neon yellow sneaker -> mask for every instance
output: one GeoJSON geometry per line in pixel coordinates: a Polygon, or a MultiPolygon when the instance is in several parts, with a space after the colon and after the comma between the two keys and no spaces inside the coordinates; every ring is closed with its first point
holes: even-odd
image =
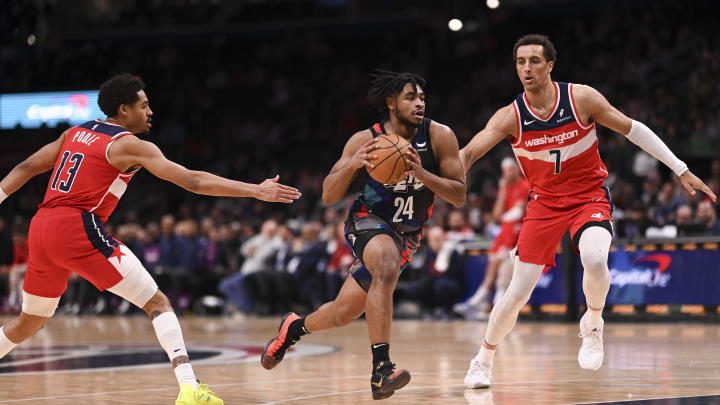
{"type": "Polygon", "coordinates": [[[181,387],[180,392],[176,400],[175,405],[224,405],[224,401],[216,396],[209,388],[207,384],[199,384],[197,390],[194,390],[190,384],[182,384],[181,387]]]}

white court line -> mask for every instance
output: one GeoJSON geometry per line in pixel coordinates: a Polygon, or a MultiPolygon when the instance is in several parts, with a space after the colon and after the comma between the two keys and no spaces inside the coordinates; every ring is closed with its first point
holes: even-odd
{"type": "MultiPolygon", "coordinates": [[[[268,402],[263,403],[263,405],[271,405],[288,402],[307,399],[339,395],[351,394],[356,393],[366,393],[370,390],[366,389],[362,390],[339,392],[329,393],[312,395],[274,401],[268,402]]],[[[417,390],[434,388],[445,387],[461,387],[465,384],[451,384],[449,385],[444,385],[422,386],[416,387],[402,388],[402,392],[413,390],[417,390]]]]}
{"type": "MultiPolygon", "coordinates": [[[[556,383],[595,382],[630,381],[657,380],[657,377],[619,377],[615,378],[604,378],[536,380],[529,381],[527,380],[500,382],[492,384],[498,386],[514,386],[556,383]]],[[[5,403],[82,397],[117,394],[178,390],[177,386],[173,386],[132,390],[126,390],[73,394],[5,400],[0,400],[0,403],[5,403]]],[[[327,377],[319,378],[296,379],[244,382],[220,384],[214,384],[212,388],[251,385],[287,383],[342,380],[353,379],[362,379],[369,378],[369,374],[340,377],[328,379],[327,377]]],[[[720,380],[720,377],[677,377],[672,380],[690,381],[720,380]]],[[[448,387],[463,386],[463,384],[449,384],[443,385],[403,388],[403,391],[441,387],[448,387]]],[[[318,396],[328,396],[341,395],[370,391],[366,390],[318,394],[318,396]]],[[[290,402],[304,399],[307,397],[295,397],[264,404],[290,402]]],[[[414,372],[414,375],[429,375],[441,373],[439,371],[414,372]]],[[[462,370],[444,370],[443,373],[466,373],[462,370]]],[[[715,394],[701,395],[703,396],[716,395],[715,394]]]]}
{"type": "Polygon", "coordinates": [[[630,402],[635,401],[635,402],[644,401],[656,400],[663,399],[672,399],[691,398],[695,398],[715,396],[720,395],[720,394],[699,394],[701,395],[686,396],[664,397],[642,398],[635,399],[629,398],[624,399],[620,400],[615,400],[600,402],[596,401],[561,404],[564,405],[600,405],[610,403],[630,402]]]}
{"type": "MultiPolygon", "coordinates": [[[[596,382],[601,381],[610,382],[620,380],[624,381],[643,380],[657,380],[657,377],[641,377],[633,378],[617,377],[619,378],[591,379],[587,379],[543,380],[524,381],[492,383],[495,386],[515,386],[541,384],[556,383],[596,382]]],[[[367,390],[338,392],[319,394],[308,396],[302,396],[262,403],[268,405],[291,402],[320,397],[335,396],[366,392],[370,391],[366,389],[367,390]]],[[[401,389],[404,391],[443,387],[461,387],[465,384],[449,384],[445,385],[425,386],[405,388],[401,389]]],[[[720,377],[679,377],[672,380],[720,380],[720,377]]],[[[599,402],[591,402],[572,404],[567,405],[597,404],[599,402]]],[[[702,394],[701,396],[711,396],[717,394],[702,394]]],[[[625,399],[620,401],[610,401],[613,402],[625,402],[629,399],[625,399]]],[[[637,401],[646,400],[643,398],[638,398],[637,401]]],[[[652,399],[664,399],[662,398],[649,398],[652,399]]]]}

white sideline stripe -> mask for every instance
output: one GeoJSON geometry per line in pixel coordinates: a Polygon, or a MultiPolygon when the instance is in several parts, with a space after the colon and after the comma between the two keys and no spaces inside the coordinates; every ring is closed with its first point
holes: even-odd
{"type": "MultiPolygon", "coordinates": [[[[650,377],[631,377],[575,379],[529,380],[498,382],[492,384],[499,386],[515,386],[545,384],[562,383],[593,382],[634,381],[657,380],[657,376],[650,377]]],[[[90,396],[130,393],[163,391],[170,390],[178,390],[177,385],[172,386],[131,390],[123,390],[89,393],[73,394],[5,400],[0,400],[0,403],[22,402],[27,401],[85,397],[90,396]]],[[[371,374],[340,377],[328,379],[327,377],[319,378],[274,380],[219,384],[213,384],[212,388],[251,385],[321,381],[356,379],[367,379],[371,374]]],[[[720,380],[720,376],[716,377],[676,377],[671,380],[691,381],[720,380]]],[[[441,373],[466,373],[466,369],[417,372],[413,375],[429,375],[441,373]]],[[[340,395],[355,393],[369,393],[370,389],[317,394],[313,397],[340,395]]],[[[464,386],[464,384],[446,384],[439,385],[403,388],[402,391],[443,387],[451,387],[464,386]]],[[[303,396],[262,403],[266,405],[302,400],[312,397],[303,396]]],[[[691,396],[681,396],[679,397],[670,397],[650,398],[648,399],[682,398],[693,397],[691,396]]],[[[569,405],[580,405],[597,403],[597,401],[582,403],[569,403],[569,405]]],[[[700,397],[716,395],[720,394],[699,394],[700,397]]],[[[641,401],[646,399],[638,397],[633,400],[641,401]]],[[[627,399],[609,402],[627,402],[627,399]]],[[[659,369],[653,371],[664,371],[659,369]]]]}
{"type": "Polygon", "coordinates": [[[603,402],[594,401],[588,402],[581,402],[565,403],[561,405],[590,405],[612,403],[631,402],[650,401],[652,400],[667,399],[694,398],[707,397],[720,395],[720,393],[716,394],[706,394],[692,395],[688,395],[669,397],[663,397],[641,398],[639,399],[627,398],[619,400],[603,400],[603,402]]]}

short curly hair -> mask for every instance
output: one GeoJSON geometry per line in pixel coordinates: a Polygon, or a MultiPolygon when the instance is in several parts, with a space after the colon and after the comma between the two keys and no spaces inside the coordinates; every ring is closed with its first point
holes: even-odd
{"type": "Polygon", "coordinates": [[[529,45],[540,45],[543,47],[543,51],[546,61],[551,62],[555,62],[557,57],[557,53],[553,43],[550,41],[549,37],[544,35],[538,34],[530,34],[522,37],[517,40],[514,46],[513,51],[513,60],[516,61],[517,57],[517,51],[520,46],[529,45]]]}
{"type": "Polygon", "coordinates": [[[118,109],[121,104],[131,105],[139,99],[137,92],[144,89],[145,85],[144,81],[139,77],[128,73],[124,73],[115,76],[109,79],[102,84],[98,95],[98,104],[101,110],[109,117],[115,117],[118,113],[118,109]]]}

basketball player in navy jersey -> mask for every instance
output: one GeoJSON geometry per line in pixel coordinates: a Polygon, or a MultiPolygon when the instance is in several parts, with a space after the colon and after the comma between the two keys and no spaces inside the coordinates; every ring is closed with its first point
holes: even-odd
{"type": "Polygon", "coordinates": [[[400,272],[411,259],[419,244],[423,223],[431,216],[435,194],[458,207],[465,202],[465,179],[458,153],[458,142],[451,129],[425,117],[425,80],[415,74],[377,71],[368,94],[368,101],[382,113],[384,119],[370,128],[354,134],[347,142],[341,157],[323,182],[323,200],[328,206],[342,199],[356,176],[361,175],[365,183],[364,189],[351,207],[345,227],[346,238],[352,247],[357,260],[335,301],[324,304],[318,310],[303,318],[293,313],[286,314],[281,322],[278,335],[269,341],[261,357],[262,366],[270,370],[281,361],[287,349],[304,335],[343,326],[365,313],[370,336],[373,365],[371,387],[373,399],[385,399],[409,382],[410,374],[405,370],[396,370],[389,356],[390,331],[393,307],[392,297],[400,272]],[[404,180],[396,184],[388,185],[380,184],[370,177],[365,169],[372,169],[373,152],[376,148],[376,137],[382,134],[397,134],[412,144],[405,156],[409,169],[404,180]]]}
{"type": "MultiPolygon", "coordinates": [[[[23,284],[22,313],[0,328],[0,358],[41,329],[54,314],[71,272],[77,273],[101,290],[107,290],[142,308],[150,318],[160,344],[168,355],[181,390],[175,405],[223,405],[222,401],[206,385],[198,383],[189,359],[179,322],[168,300],[142,264],[126,246],[106,232],[103,225],[116,207],[134,174],[143,167],[156,176],[198,194],[233,197],[252,197],[265,201],[290,203],[301,196],[298,190],[278,183],[278,177],[256,184],[234,181],[205,172],[190,170],[167,159],[157,146],[134,135],[148,133],[151,126],[152,114],[142,78],[122,73],[104,82],[99,91],[98,104],[107,117],[74,126],[19,164],[0,181],[0,203],[36,175],[52,171],[44,199],[30,224],[28,269],[23,284]]],[[[121,392],[116,400],[120,403],[132,403],[137,399],[122,400],[121,392]]]]}
{"type": "Polygon", "coordinates": [[[555,252],[562,235],[569,229],[574,249],[579,253],[584,270],[583,288],[588,307],[579,324],[582,342],[578,355],[578,362],[582,369],[598,370],[602,365],[604,355],[602,335],[604,326],[602,312],[611,282],[607,263],[612,237],[611,215],[612,209],[608,188],[603,184],[609,173],[599,156],[596,123],[626,136],[628,140],[662,162],[675,173],[688,193],[695,194],[696,189],[705,192],[713,202],[717,198],[710,189],[688,169],[687,165],[675,156],[657,135],[645,125],[629,118],[612,106],[600,92],[588,86],[551,81],[550,74],[556,61],[556,51],[551,41],[544,35],[526,35],[516,42],[513,56],[518,76],[525,90],[514,102],[496,112],[483,130],[478,133],[460,153],[466,170],[502,139],[508,139],[530,185],[527,211],[514,254],[515,266],[512,279],[506,292],[491,312],[482,347],[471,363],[464,382],[467,388],[484,388],[490,385],[493,360],[497,347],[514,326],[520,309],[526,304],[545,267],[554,265],[555,252]]]}

